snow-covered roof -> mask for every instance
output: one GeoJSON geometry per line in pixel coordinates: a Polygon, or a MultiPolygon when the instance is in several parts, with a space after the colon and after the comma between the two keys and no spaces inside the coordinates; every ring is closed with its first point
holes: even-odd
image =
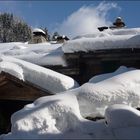
{"type": "Polygon", "coordinates": [[[0,55],[10,56],[21,59],[40,65],[59,65],[66,66],[66,63],[64,57],[63,59],[63,54],[64,54],[61,47],[63,45],[61,44],[51,44],[47,42],[44,43],[32,44],[11,42],[12,43],[0,43],[0,55]]]}
{"type": "Polygon", "coordinates": [[[46,34],[42,29],[38,28],[34,28],[32,32],[34,33],[37,32],[43,33],[45,36],[46,34]]]}
{"type": "Polygon", "coordinates": [[[0,71],[3,71],[8,73],[24,81],[28,81],[33,84],[43,88],[53,93],[57,93],[65,91],[69,89],[72,89],[78,87],[78,83],[71,78],[62,74],[56,72],[49,69],[45,68],[42,67],[25,61],[10,57],[6,57],[5,56],[1,57],[0,67],[0,71]]]}
{"type": "Polygon", "coordinates": [[[121,29],[107,30],[103,32],[99,32],[94,34],[90,34],[76,37],[76,38],[65,43],[62,48],[65,53],[70,53],[82,51],[85,52],[97,50],[117,49],[124,48],[140,48],[140,28],[134,28],[130,29],[121,29]]]}
{"type": "MultiPolygon", "coordinates": [[[[28,80],[53,92],[61,92],[61,94],[39,98],[33,103],[27,105],[21,110],[13,114],[11,118],[12,127],[10,133],[5,135],[1,135],[0,138],[5,139],[37,139],[46,138],[50,139],[54,138],[61,139],[68,139],[72,138],[76,139],[129,139],[127,138],[136,139],[140,139],[140,112],[134,108],[140,107],[140,69],[121,67],[114,72],[95,76],[86,83],[79,87],[73,79],[58,73],[18,59],[10,57],[1,56],[0,69],[13,75],[23,80],[28,80]],[[94,122],[84,118],[89,116],[92,117],[106,117],[101,121],[94,122]]],[[[59,54],[60,57],[64,52],[88,51],[102,49],[110,49],[135,47],[139,48],[140,39],[140,28],[133,29],[105,30],[107,31],[96,34],[82,36],[78,38],[68,42],[63,45],[63,51],[61,50],[61,46],[53,46],[57,48],[50,48],[54,45],[49,45],[45,47],[39,45],[35,46],[34,45],[29,48],[25,45],[20,44],[7,46],[7,45],[0,50],[1,55],[12,55],[15,57],[22,57],[24,54],[24,60],[27,55],[33,62],[34,54],[38,56],[38,60],[53,54],[59,54]]]]}

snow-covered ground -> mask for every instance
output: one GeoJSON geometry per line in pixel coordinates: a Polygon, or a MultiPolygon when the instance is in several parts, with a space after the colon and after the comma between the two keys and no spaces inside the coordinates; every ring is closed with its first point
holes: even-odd
{"type": "Polygon", "coordinates": [[[12,126],[11,133],[5,135],[1,135],[1,139],[54,139],[52,138],[59,139],[101,139],[139,139],[140,137],[139,128],[140,130],[140,112],[132,107],[124,105],[116,105],[110,106],[106,109],[105,118],[104,120],[96,121],[96,122],[84,119],[80,114],[78,109],[78,105],[76,99],[72,95],[68,96],[61,96],[55,98],[57,99],[52,101],[49,97],[45,104],[31,104],[27,106],[22,110],[20,112],[16,112],[12,117],[12,126]],[[35,108],[31,114],[31,108],[35,108]],[[26,111],[26,116],[25,114],[26,111]]]}
{"type": "Polygon", "coordinates": [[[71,78],[30,63],[29,62],[38,64],[49,65],[66,65],[65,61],[63,58],[63,54],[69,52],[86,51],[98,49],[123,48],[136,47],[140,47],[140,28],[136,28],[134,29],[106,30],[105,32],[99,32],[98,34],[82,35],[64,44],[41,44],[13,43],[0,44],[0,69],[9,73],[23,80],[28,80],[42,87],[56,92],[56,95],[44,97],[38,99],[32,103],[27,105],[22,109],[14,113],[11,118],[12,127],[10,133],[1,135],[0,139],[50,139],[54,138],[61,139],[71,138],[78,139],[129,139],[140,139],[140,112],[135,108],[140,107],[140,69],[130,68],[122,66],[112,73],[98,75],[93,77],[86,83],[79,87],[77,83],[71,78]],[[86,117],[104,117],[104,119],[96,121],[87,120],[86,117]],[[30,61],[26,62],[22,60],[30,61]]]}

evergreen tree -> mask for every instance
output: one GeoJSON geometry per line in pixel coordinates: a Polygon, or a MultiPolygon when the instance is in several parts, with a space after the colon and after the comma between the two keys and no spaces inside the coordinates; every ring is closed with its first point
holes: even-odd
{"type": "Polygon", "coordinates": [[[11,14],[3,13],[5,14],[1,14],[0,17],[0,38],[1,42],[7,42],[9,37],[11,38],[12,34],[12,30],[11,30],[13,26],[13,22],[14,24],[13,19],[13,15],[11,14]]]}
{"type": "Polygon", "coordinates": [[[0,42],[18,42],[16,41],[24,42],[30,40],[31,36],[31,28],[23,21],[18,18],[14,17],[13,14],[6,13],[2,13],[1,15],[0,13],[0,42]]]}

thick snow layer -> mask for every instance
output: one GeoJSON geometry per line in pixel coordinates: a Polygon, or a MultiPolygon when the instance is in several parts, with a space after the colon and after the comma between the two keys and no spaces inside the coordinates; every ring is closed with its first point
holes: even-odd
{"type": "Polygon", "coordinates": [[[21,80],[24,80],[24,75],[23,77],[24,73],[23,75],[23,70],[19,65],[9,62],[2,61],[1,63],[0,61],[0,72],[4,71],[5,72],[15,76],[16,77],[21,80]]]}
{"type": "MultiPolygon", "coordinates": [[[[1,135],[1,138],[6,139],[12,138],[15,139],[26,139],[57,138],[57,139],[68,138],[90,139],[97,138],[101,139],[102,138],[106,139],[119,138],[140,138],[140,132],[139,134],[140,124],[140,112],[133,108],[140,107],[140,70],[129,68],[124,67],[120,67],[116,72],[110,74],[104,78],[99,75],[96,82],[94,78],[87,83],[76,89],[64,92],[62,94],[44,97],[39,98],[31,104],[27,105],[21,110],[13,114],[11,119],[12,123],[12,127],[10,133],[6,135],[1,135]],[[88,116],[93,117],[97,117],[101,116],[106,118],[95,122],[83,119],[88,116]]],[[[14,60],[10,60],[17,63],[15,64],[19,64],[19,61],[12,59],[14,60]]]]}
{"type": "Polygon", "coordinates": [[[11,43],[0,43],[0,54],[2,54],[6,52],[7,51],[15,49],[22,49],[24,47],[25,48],[23,45],[22,47],[23,43],[19,42],[13,42],[11,43]]]}
{"type": "MultiPolygon", "coordinates": [[[[73,90],[73,94],[75,94],[76,95],[79,102],[79,105],[82,116],[104,116],[104,110],[105,110],[107,106],[115,104],[126,104],[135,107],[139,107],[140,105],[140,70],[134,70],[126,69],[126,72],[121,73],[116,75],[116,77],[114,74],[110,74],[114,76],[112,77],[108,77],[108,79],[104,79],[103,77],[103,81],[98,82],[93,80],[93,84],[92,82],[86,83],[79,88],[75,90],[73,90]]],[[[99,80],[101,80],[100,77],[99,80]]]]}
{"type": "Polygon", "coordinates": [[[93,122],[85,119],[81,116],[77,100],[74,95],[61,94],[56,96],[44,97],[40,98],[33,103],[27,105],[21,110],[13,114],[11,118],[12,124],[11,133],[0,135],[1,139],[55,139],[53,138],[62,139],[73,139],[71,138],[78,139],[114,139],[118,138],[119,139],[124,138],[126,139],[131,138],[135,138],[139,139],[140,137],[139,128],[140,130],[140,112],[132,107],[124,105],[115,105],[111,106],[106,109],[105,118],[104,120],[93,122]]]}
{"type": "Polygon", "coordinates": [[[51,44],[47,42],[45,43],[31,44],[23,43],[19,43],[13,42],[11,43],[0,43],[0,55],[10,56],[21,59],[26,60],[26,61],[40,65],[59,65],[66,66],[66,63],[63,57],[63,53],[64,54],[61,47],[63,45],[61,44],[51,44]]]}
{"type": "Polygon", "coordinates": [[[140,111],[137,110],[129,106],[125,105],[115,104],[117,105],[114,105],[106,109],[105,114],[105,116],[108,126],[114,129],[119,128],[124,128],[128,127],[139,126],[140,128],[140,111]]]}
{"type": "Polygon", "coordinates": [[[140,35],[140,28],[136,28],[132,29],[128,29],[110,30],[104,32],[100,32],[95,34],[88,35],[84,35],[76,38],[77,39],[71,40],[69,41],[64,44],[62,48],[65,53],[70,53],[82,51],[85,52],[97,50],[111,49],[128,48],[140,48],[140,39],[139,41],[140,35]]]}
{"type": "Polygon", "coordinates": [[[116,71],[112,73],[108,73],[94,76],[94,77],[89,80],[90,83],[96,83],[107,79],[117,75],[123,73],[127,71],[133,70],[136,68],[128,68],[124,66],[120,66],[116,71]]]}
{"type": "Polygon", "coordinates": [[[42,29],[38,28],[34,28],[32,32],[34,33],[35,32],[40,32],[44,34],[46,34],[42,29]]]}
{"type": "Polygon", "coordinates": [[[23,81],[28,81],[45,89],[53,93],[58,93],[70,89],[78,87],[78,83],[71,78],[62,74],[56,72],[42,67],[25,61],[10,57],[3,56],[2,58],[1,56],[2,61],[0,63],[0,71],[4,71],[9,73],[15,76],[20,79],[25,80],[23,81]]]}
{"type": "Polygon", "coordinates": [[[77,36],[74,38],[72,39],[86,38],[90,38],[101,37],[113,35],[123,35],[121,36],[128,35],[136,35],[140,34],[140,28],[124,28],[120,29],[116,29],[110,30],[112,29],[105,30],[102,32],[97,32],[92,34],[88,34],[77,36]]]}
{"type": "MultiPolygon", "coordinates": [[[[57,134],[62,133],[69,131],[73,131],[77,128],[80,128],[79,123],[81,116],[79,111],[79,107],[75,96],[71,95],[60,95],[58,96],[41,98],[37,100],[32,104],[30,104],[24,107],[21,111],[14,114],[11,119],[13,124],[12,127],[11,131],[14,132],[18,131],[19,132],[19,136],[17,137],[21,137],[20,134],[32,131],[34,127],[34,132],[32,133],[36,134],[32,136],[37,139],[39,135],[43,135],[48,133],[48,134],[53,132],[53,134],[57,134]],[[22,117],[23,119],[20,118],[22,117]],[[32,111],[33,109],[33,113],[32,111]]],[[[26,138],[33,134],[28,133],[25,137],[26,138]]]]}
{"type": "Polygon", "coordinates": [[[73,95],[68,95],[63,94],[59,95],[41,98],[37,100],[32,104],[27,105],[21,110],[13,115],[11,119],[12,121],[12,126],[11,130],[12,134],[7,135],[6,138],[17,138],[21,139],[22,138],[27,139],[31,138],[35,139],[44,138],[52,138],[50,137],[58,138],[65,133],[70,132],[71,134],[75,132],[75,129],[78,133],[80,131],[81,127],[80,120],[81,122],[82,118],[80,114],[79,109],[78,103],[76,97],[73,95]]]}
{"type": "Polygon", "coordinates": [[[5,53],[5,55],[12,55],[14,57],[22,59],[39,65],[59,65],[66,66],[66,63],[63,57],[63,53],[64,54],[61,48],[61,45],[63,44],[57,44],[49,45],[51,44],[46,45],[48,44],[44,44],[40,43],[42,44],[32,44],[34,45],[30,44],[26,45],[28,47],[23,51],[19,50],[15,51],[16,50],[10,51],[5,53]]]}
{"type": "Polygon", "coordinates": [[[129,106],[118,104],[120,105],[116,105],[110,106],[110,107],[106,109],[105,117],[106,119],[107,125],[112,131],[114,135],[117,139],[140,139],[140,135],[139,131],[140,127],[140,111],[137,110],[129,106]]]}
{"type": "MultiPolygon", "coordinates": [[[[140,112],[134,108],[140,107],[140,70],[131,68],[121,67],[117,70],[115,72],[96,76],[89,80],[89,82],[76,89],[71,89],[77,87],[74,80],[67,78],[46,69],[18,59],[3,56],[0,60],[0,71],[5,71],[23,80],[28,80],[44,88],[53,92],[58,92],[65,91],[60,94],[39,98],[34,103],[27,105],[21,110],[13,114],[11,119],[12,123],[11,133],[5,135],[1,135],[1,139],[42,139],[40,138],[49,139],[55,138],[60,139],[68,139],[72,138],[76,139],[129,139],[127,138],[136,139],[140,139],[140,112]],[[105,119],[94,122],[84,119],[86,116],[95,117],[105,117],[105,119]],[[64,87],[69,84],[68,88],[64,87]]],[[[89,35],[81,37],[72,41],[70,41],[63,46],[63,51],[69,52],[69,48],[64,48],[71,44],[70,52],[81,51],[95,50],[98,45],[98,49],[111,48],[113,42],[113,48],[135,47],[139,47],[139,28],[137,29],[133,29],[107,30],[98,34],[89,35]],[[76,43],[79,44],[77,47],[76,43]]],[[[45,62],[49,56],[58,56],[59,59],[63,58],[63,53],[60,45],[45,45],[41,44],[29,46],[29,44],[19,43],[21,44],[7,45],[0,50],[0,54],[30,60],[31,62],[35,62],[39,64],[51,63],[64,64],[63,59],[57,63],[55,59],[50,62],[45,62]]]]}

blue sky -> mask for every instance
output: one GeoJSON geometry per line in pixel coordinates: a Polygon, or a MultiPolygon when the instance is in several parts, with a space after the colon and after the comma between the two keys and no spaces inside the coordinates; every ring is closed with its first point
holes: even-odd
{"type": "MultiPolygon", "coordinates": [[[[84,26],[81,26],[81,30],[91,21],[92,22],[97,20],[98,21],[95,26],[90,26],[93,28],[92,29],[99,25],[107,24],[107,25],[114,21],[116,16],[122,16],[128,28],[129,27],[140,27],[140,20],[139,16],[140,10],[140,1],[103,1],[80,1],[29,1],[25,0],[27,1],[0,1],[0,12],[11,12],[15,15],[23,19],[30,25],[34,28],[35,27],[47,27],[50,33],[51,32],[52,32],[60,29],[60,33],[61,32],[67,33],[65,29],[69,28],[74,31],[80,23],[84,26]],[[79,24],[77,20],[77,22],[73,23],[72,19],[74,20],[75,19],[79,20],[79,24]],[[82,24],[83,20],[89,20],[89,22],[88,22],[82,24]],[[87,18],[85,15],[85,10],[87,14],[90,18],[87,18]],[[91,17],[92,13],[90,14],[89,12],[93,12],[93,18],[91,17]],[[82,19],[82,15],[83,13],[84,15],[82,19]],[[99,24],[100,21],[103,24],[99,24]],[[80,13],[82,10],[82,14],[81,14],[80,13]],[[81,17],[81,18],[78,17],[81,15],[81,17]],[[103,5],[99,4],[103,3],[103,5]],[[111,7],[110,9],[107,7],[111,7]],[[73,27],[71,27],[72,25],[73,24],[73,27]],[[77,14],[78,18],[76,16],[77,14]]],[[[77,34],[79,33],[85,33],[86,28],[84,31],[80,32],[77,29],[77,34]]],[[[90,31],[90,28],[86,29],[90,31]]]]}

